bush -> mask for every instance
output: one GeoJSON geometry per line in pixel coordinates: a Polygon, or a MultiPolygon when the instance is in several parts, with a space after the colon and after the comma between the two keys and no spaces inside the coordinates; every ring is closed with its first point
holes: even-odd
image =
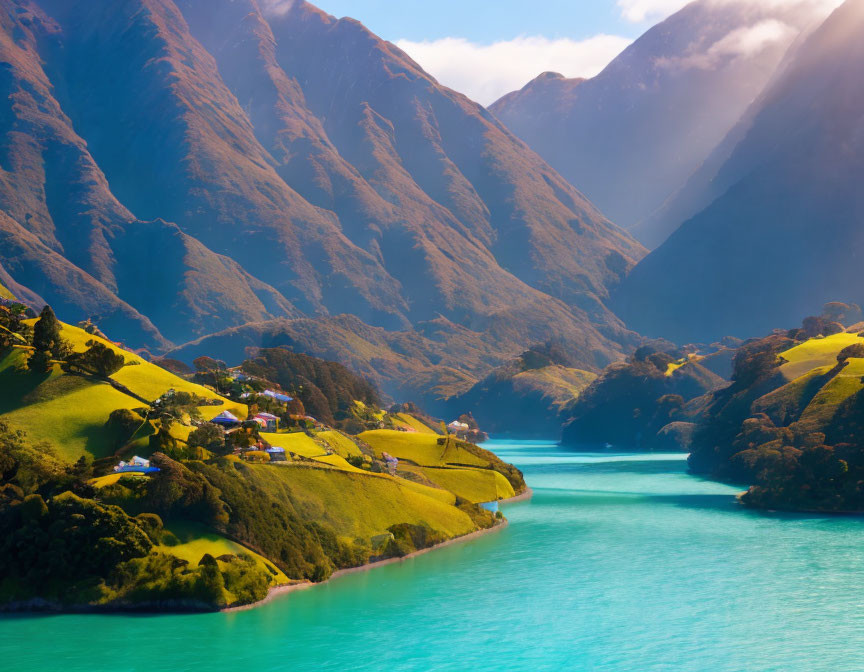
{"type": "Polygon", "coordinates": [[[116,352],[111,348],[97,341],[91,340],[87,342],[88,349],[82,353],[74,353],[69,355],[63,367],[65,371],[82,372],[104,378],[108,378],[126,365],[126,361],[122,354],[116,352]]]}
{"type": "Polygon", "coordinates": [[[844,348],[838,353],[837,358],[838,363],[841,363],[851,358],[864,358],[864,344],[857,343],[848,346],[844,348]]]}
{"type": "Polygon", "coordinates": [[[226,455],[231,452],[226,446],[225,435],[224,430],[216,424],[209,423],[200,426],[191,432],[186,443],[191,447],[199,447],[208,451],[216,455],[226,455]]]}

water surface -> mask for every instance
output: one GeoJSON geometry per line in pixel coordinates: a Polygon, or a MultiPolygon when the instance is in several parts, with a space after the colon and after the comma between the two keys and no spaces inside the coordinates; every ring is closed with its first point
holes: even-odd
{"type": "Polygon", "coordinates": [[[839,672],[864,670],[864,561],[861,519],[753,513],[736,506],[733,488],[688,476],[681,455],[573,455],[549,443],[499,442],[486,446],[523,469],[535,493],[534,500],[505,507],[511,525],[505,530],[393,565],[343,577],[306,591],[290,594],[257,609],[226,614],[150,616],[40,616],[0,619],[0,658],[4,670],[87,672],[114,671],[263,670],[585,670],[635,672],[659,670],[721,672],[839,672]]]}

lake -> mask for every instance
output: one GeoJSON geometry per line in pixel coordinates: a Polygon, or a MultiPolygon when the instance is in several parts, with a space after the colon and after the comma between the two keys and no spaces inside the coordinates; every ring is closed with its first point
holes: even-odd
{"type": "Polygon", "coordinates": [[[657,670],[724,672],[835,672],[864,670],[864,560],[861,518],[760,513],[744,510],[735,503],[735,488],[689,476],[683,455],[571,454],[550,443],[509,441],[484,445],[523,469],[535,498],[503,507],[511,523],[506,529],[399,563],[338,578],[324,585],[284,596],[260,608],[230,613],[156,616],[92,615],[8,617],[0,620],[0,656],[4,670],[87,672],[112,671],[263,670],[583,670],[641,672],[657,670]]]}

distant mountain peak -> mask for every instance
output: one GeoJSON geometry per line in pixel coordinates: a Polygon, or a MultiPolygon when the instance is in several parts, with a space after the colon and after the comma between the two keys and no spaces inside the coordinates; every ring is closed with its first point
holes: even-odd
{"type": "MultiPolygon", "coordinates": [[[[679,189],[733,127],[750,104],[765,87],[785,53],[801,31],[814,26],[820,16],[808,2],[732,2],[728,0],[696,0],[646,32],[594,78],[582,81],[541,74],[521,90],[506,95],[488,108],[618,224],[629,229],[645,219],[679,189]]],[[[644,227],[632,230],[650,247],[660,242],[644,227]]]]}

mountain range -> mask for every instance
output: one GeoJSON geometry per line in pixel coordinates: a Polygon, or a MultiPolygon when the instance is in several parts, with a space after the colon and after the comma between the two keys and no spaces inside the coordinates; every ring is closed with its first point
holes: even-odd
{"type": "Polygon", "coordinates": [[[778,75],[708,161],[670,205],[668,211],[687,218],[674,234],[635,269],[618,292],[616,306],[628,325],[644,333],[681,341],[707,341],[725,334],[748,338],[798,321],[801,314],[817,315],[826,301],[863,302],[864,292],[858,276],[864,249],[861,222],[864,210],[860,186],[864,152],[864,87],[860,76],[864,63],[864,48],[859,37],[864,29],[864,1],[848,0],[802,43],[791,51],[778,75]]]}
{"type": "Polygon", "coordinates": [[[370,328],[405,334],[429,322],[478,335],[502,358],[513,355],[555,329],[583,354],[581,365],[595,369],[618,357],[633,337],[603,304],[645,250],[482,107],[438,83],[395,46],[379,39],[354,19],[336,19],[305,2],[259,3],[254,0],[125,0],[110,3],[58,0],[1,0],[0,5],[0,92],[0,282],[31,304],[50,302],[66,321],[92,318],[103,330],[131,346],[157,353],[213,333],[271,321],[312,320],[325,335],[331,317],[350,313],[370,328]]]}
{"type": "Polygon", "coordinates": [[[645,33],[593,79],[568,79],[557,73],[545,72],[519,91],[508,94],[489,107],[491,111],[615,221],[653,249],[672,232],[664,222],[650,217],[691,175],[715,149],[771,79],[791,44],[826,16],[825,2],[810,0],[783,2],[752,2],[748,0],[696,0],[645,33]]]}

